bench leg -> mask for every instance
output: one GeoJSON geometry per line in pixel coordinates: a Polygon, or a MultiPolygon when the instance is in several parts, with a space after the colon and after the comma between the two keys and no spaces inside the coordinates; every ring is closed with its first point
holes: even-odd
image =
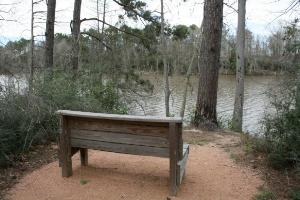
{"type": "Polygon", "coordinates": [[[84,148],[80,148],[80,152],[81,166],[87,166],[88,164],[88,149],[84,148]]]}
{"type": "Polygon", "coordinates": [[[61,121],[62,130],[59,137],[59,163],[61,167],[62,171],[62,176],[64,177],[68,177],[72,175],[72,150],[70,140],[70,136],[68,131],[66,127],[67,127],[67,123],[65,118],[63,117],[62,116],[61,121]]]}
{"type": "Polygon", "coordinates": [[[172,159],[170,159],[170,195],[172,196],[176,196],[177,194],[177,172],[176,161],[172,162],[172,159]]]}
{"type": "Polygon", "coordinates": [[[61,140],[60,143],[60,148],[59,159],[60,159],[59,163],[61,167],[62,171],[62,177],[67,177],[72,176],[72,162],[71,147],[69,145],[65,145],[68,143],[63,143],[65,142],[61,140]]]}
{"type": "Polygon", "coordinates": [[[169,137],[170,145],[169,149],[170,165],[170,195],[172,196],[176,196],[177,194],[177,162],[178,158],[177,149],[178,142],[176,136],[176,128],[175,130],[176,124],[174,123],[170,123],[169,132],[169,137]]]}

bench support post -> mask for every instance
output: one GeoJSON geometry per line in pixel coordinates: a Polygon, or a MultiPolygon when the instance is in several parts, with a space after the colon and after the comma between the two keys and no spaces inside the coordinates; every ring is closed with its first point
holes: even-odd
{"type": "Polygon", "coordinates": [[[80,154],[81,166],[87,166],[88,164],[88,149],[84,148],[80,148],[80,154]]]}
{"type": "Polygon", "coordinates": [[[178,155],[177,152],[177,148],[178,144],[176,135],[176,123],[170,123],[169,126],[169,141],[170,146],[169,150],[170,158],[170,195],[175,196],[176,196],[177,192],[177,160],[178,155]]]}
{"type": "Polygon", "coordinates": [[[64,177],[68,177],[72,175],[72,151],[70,139],[70,135],[67,126],[67,120],[65,116],[62,116],[60,121],[61,127],[61,131],[59,141],[59,150],[60,154],[59,158],[60,160],[59,162],[62,169],[62,176],[64,177]]]}

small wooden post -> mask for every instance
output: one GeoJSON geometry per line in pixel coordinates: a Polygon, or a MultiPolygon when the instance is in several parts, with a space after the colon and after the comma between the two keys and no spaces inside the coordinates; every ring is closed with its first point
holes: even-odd
{"type": "Polygon", "coordinates": [[[170,195],[175,196],[176,196],[177,192],[177,153],[177,146],[178,146],[176,130],[176,123],[169,123],[169,142],[170,146],[169,150],[170,158],[170,195]]]}
{"type": "Polygon", "coordinates": [[[64,177],[68,177],[72,175],[72,152],[70,140],[70,135],[68,130],[67,117],[62,115],[61,118],[61,130],[59,143],[60,159],[60,163],[62,170],[62,176],[64,177]]]}
{"type": "Polygon", "coordinates": [[[87,166],[88,164],[88,149],[84,148],[80,148],[80,152],[81,166],[87,166]]]}

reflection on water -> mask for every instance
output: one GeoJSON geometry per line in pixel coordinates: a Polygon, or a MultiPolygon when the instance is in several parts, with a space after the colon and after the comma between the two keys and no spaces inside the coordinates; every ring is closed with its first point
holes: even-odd
{"type": "MultiPolygon", "coordinates": [[[[274,86],[278,79],[278,77],[270,76],[247,76],[245,80],[245,98],[244,109],[243,130],[255,133],[260,130],[260,123],[269,104],[269,100],[265,92],[273,86],[274,86]]],[[[217,107],[218,117],[223,121],[227,121],[231,118],[233,110],[235,86],[235,76],[223,76],[222,74],[219,78],[218,101],[217,107]]],[[[144,79],[150,80],[155,87],[154,93],[151,97],[145,98],[144,111],[139,107],[134,110],[133,114],[159,115],[163,117],[165,113],[164,104],[164,97],[162,76],[153,74],[149,75],[143,75],[144,79]]],[[[171,76],[170,81],[171,96],[170,103],[170,110],[173,115],[179,116],[180,109],[182,101],[182,97],[185,84],[184,76],[171,76]]],[[[196,76],[191,78],[192,89],[188,92],[185,116],[186,123],[190,120],[191,112],[194,110],[195,106],[197,91],[198,80],[196,76]]]]}
{"type": "MultiPolygon", "coordinates": [[[[260,128],[260,123],[269,104],[268,96],[264,93],[272,87],[275,87],[275,83],[278,82],[279,78],[274,76],[247,76],[245,80],[245,100],[244,107],[243,130],[253,133],[259,132],[260,128]]],[[[146,75],[142,75],[144,79],[150,80],[150,81],[154,86],[154,91],[153,95],[145,97],[140,96],[138,99],[143,101],[143,105],[134,108],[131,114],[165,116],[164,97],[162,75],[152,74],[148,74],[146,75]]],[[[235,86],[235,76],[220,76],[219,79],[218,102],[217,107],[218,117],[223,121],[231,119],[233,110],[235,86]]],[[[170,111],[174,116],[179,116],[183,92],[185,85],[185,76],[172,76],[170,79],[171,96],[170,101],[170,111]]],[[[0,95],[9,87],[22,94],[26,88],[26,80],[24,76],[17,77],[2,75],[0,75],[0,95]]],[[[191,117],[191,114],[195,107],[197,91],[198,79],[194,75],[191,79],[192,88],[188,92],[185,116],[184,120],[188,123],[191,117]]]]}
{"type": "Polygon", "coordinates": [[[8,75],[0,75],[0,95],[2,94],[9,89],[19,93],[24,93],[25,90],[27,86],[27,82],[25,76],[19,75],[21,76],[15,75],[14,76],[8,75]]]}

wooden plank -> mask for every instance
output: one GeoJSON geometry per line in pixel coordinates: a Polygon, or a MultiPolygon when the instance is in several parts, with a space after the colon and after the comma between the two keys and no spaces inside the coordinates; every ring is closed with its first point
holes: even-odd
{"type": "Polygon", "coordinates": [[[87,166],[88,164],[88,149],[84,148],[80,148],[80,154],[81,166],[87,166]]]}
{"type": "Polygon", "coordinates": [[[178,163],[178,166],[180,166],[180,179],[179,184],[181,184],[185,171],[185,167],[188,159],[189,151],[189,146],[188,144],[184,144],[183,149],[183,155],[184,153],[182,160],[181,159],[178,163]]]}
{"type": "Polygon", "coordinates": [[[68,129],[68,124],[67,117],[63,116],[61,118],[61,128],[60,139],[59,146],[60,144],[59,150],[60,148],[60,157],[61,161],[60,162],[62,170],[62,176],[64,177],[68,177],[72,175],[72,150],[71,146],[70,135],[68,129]]]}
{"type": "Polygon", "coordinates": [[[72,129],[70,130],[71,134],[71,138],[83,139],[90,140],[106,142],[110,142],[124,144],[131,144],[145,146],[159,147],[163,147],[167,148],[169,147],[168,142],[169,144],[168,139],[160,137],[146,136],[142,135],[126,134],[111,132],[102,131],[98,131],[80,130],[72,129]]]}
{"type": "Polygon", "coordinates": [[[112,152],[128,154],[139,155],[152,156],[163,157],[167,157],[169,156],[169,152],[168,148],[152,147],[125,144],[113,143],[96,141],[90,140],[86,140],[74,138],[72,138],[71,141],[72,146],[75,147],[92,149],[105,151],[112,152]]]}
{"type": "Polygon", "coordinates": [[[174,122],[178,122],[176,123],[182,122],[182,118],[176,117],[167,117],[147,116],[138,116],[128,115],[108,114],[103,113],[83,112],[79,111],[63,110],[59,110],[55,113],[66,116],[81,117],[87,118],[102,119],[116,120],[129,121],[148,122],[167,122],[165,123],[174,122]]]}
{"type": "Polygon", "coordinates": [[[71,129],[90,130],[97,130],[111,132],[117,132],[129,134],[141,135],[145,135],[159,137],[163,137],[168,138],[168,128],[167,124],[157,123],[142,123],[119,121],[104,120],[94,119],[76,118],[72,117],[69,122],[69,126],[71,129]]]}
{"type": "Polygon", "coordinates": [[[175,196],[176,196],[177,192],[177,179],[176,175],[177,175],[176,169],[177,165],[177,152],[178,154],[177,147],[178,145],[176,133],[176,124],[174,123],[170,123],[169,126],[169,148],[170,166],[170,195],[175,196]]]}

